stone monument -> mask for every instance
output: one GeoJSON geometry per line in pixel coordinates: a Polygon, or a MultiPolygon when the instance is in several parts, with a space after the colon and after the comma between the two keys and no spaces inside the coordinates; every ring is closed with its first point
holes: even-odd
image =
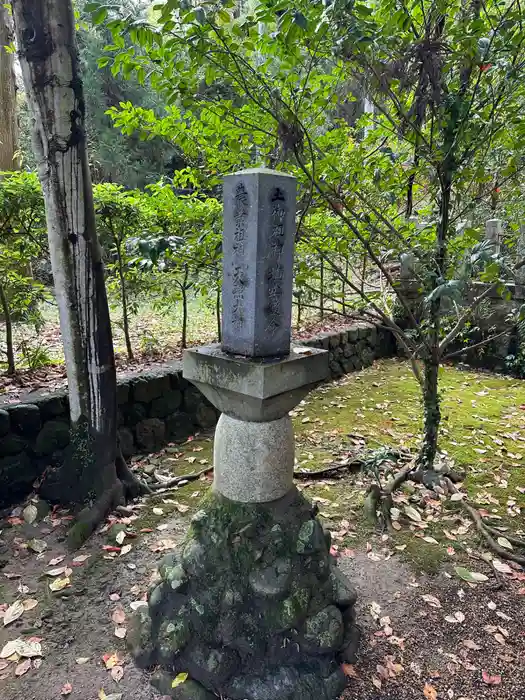
{"type": "Polygon", "coordinates": [[[290,346],[295,204],[295,178],[266,169],[246,170],[226,177],[224,189],[224,231],[223,344],[187,350],[184,359],[184,376],[196,385],[222,413],[215,432],[213,489],[193,518],[190,529],[180,551],[165,557],[160,564],[160,581],[149,591],[148,606],[139,609],[128,640],[138,666],[158,668],[152,680],[161,693],[179,700],[211,700],[217,696],[237,700],[335,700],[346,685],[340,662],[354,662],[358,638],[354,609],[356,594],[330,555],[330,537],[317,518],[317,510],[293,485],[294,437],[289,411],[317,384],[329,376],[327,351],[290,346]]]}
{"type": "Polygon", "coordinates": [[[495,249],[498,254],[500,251],[503,238],[503,221],[499,219],[490,219],[485,221],[485,239],[490,241],[494,243],[495,249]]]}

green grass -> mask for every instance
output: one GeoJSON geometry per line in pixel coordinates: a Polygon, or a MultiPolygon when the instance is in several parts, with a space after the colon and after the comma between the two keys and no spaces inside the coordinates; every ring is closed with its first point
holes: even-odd
{"type": "MultiPolygon", "coordinates": [[[[518,507],[525,508],[525,495],[516,489],[525,487],[525,412],[525,382],[501,376],[444,367],[441,378],[443,424],[440,446],[466,475],[464,486],[472,500],[503,519],[497,522],[517,529],[523,522],[523,516],[512,517],[507,511],[507,500],[514,500],[518,507]],[[488,497],[499,502],[485,503],[488,497]]],[[[358,448],[359,435],[363,437],[370,448],[385,445],[415,449],[419,442],[422,423],[419,389],[407,363],[389,360],[319,388],[298,406],[293,417],[296,434],[296,468],[317,469],[339,460],[358,448]]],[[[380,547],[380,538],[365,525],[361,510],[368,479],[359,473],[340,479],[327,479],[309,484],[303,492],[318,503],[322,518],[332,530],[339,530],[341,519],[351,522],[350,532],[339,544],[340,548],[358,546],[375,539],[380,547]]],[[[446,539],[441,531],[454,525],[437,522],[423,533],[438,539],[440,546],[425,542],[406,528],[389,538],[389,546],[407,547],[401,553],[415,568],[433,573],[448,559],[456,564],[461,556],[462,540],[477,543],[472,527],[458,545],[446,539]],[[459,550],[456,558],[449,557],[445,547],[452,544],[459,550]]],[[[177,474],[201,468],[198,459],[212,460],[212,444],[210,439],[197,439],[180,448],[183,455],[174,461],[161,463],[177,474]],[[186,460],[198,457],[192,465],[186,460]]],[[[190,484],[176,491],[174,498],[180,501],[185,492],[189,497],[198,487],[202,494],[207,486],[190,484]]],[[[461,515],[460,507],[451,503],[446,508],[445,516],[461,515]]],[[[190,498],[183,501],[195,509],[199,504],[190,498]]]]}

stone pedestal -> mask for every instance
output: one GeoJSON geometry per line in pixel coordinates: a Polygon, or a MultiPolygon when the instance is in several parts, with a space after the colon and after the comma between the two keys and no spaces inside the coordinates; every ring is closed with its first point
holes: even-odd
{"type": "Polygon", "coordinates": [[[160,567],[160,582],[149,591],[148,608],[141,608],[127,639],[138,664],[158,668],[153,681],[161,693],[179,700],[209,700],[216,695],[234,700],[336,700],[346,683],[339,662],[353,662],[357,640],[354,612],[355,593],[329,556],[330,542],[316,516],[316,509],[293,487],[294,437],[289,413],[317,384],[329,378],[328,351],[315,348],[290,347],[290,330],[295,213],[295,179],[280,173],[259,169],[226,177],[224,196],[224,289],[223,344],[185,351],[183,374],[222,412],[216,431],[214,449],[214,480],[211,494],[195,517],[181,551],[164,559],[160,567]],[[189,673],[188,680],[172,687],[178,673],[189,673]]]}
{"type": "Polygon", "coordinates": [[[160,581],[149,591],[149,608],[141,608],[128,635],[128,643],[140,667],[159,667],[152,680],[161,693],[183,700],[212,700],[214,694],[236,700],[332,700],[340,695],[345,685],[345,678],[340,667],[342,661],[354,662],[358,638],[354,612],[355,592],[338,569],[329,553],[330,539],[316,519],[316,509],[293,487],[284,498],[264,504],[240,504],[215,493],[203,504],[203,509],[193,517],[190,532],[180,552],[163,557],[160,567],[160,581]],[[173,678],[186,671],[192,679],[172,689],[173,678]]]}

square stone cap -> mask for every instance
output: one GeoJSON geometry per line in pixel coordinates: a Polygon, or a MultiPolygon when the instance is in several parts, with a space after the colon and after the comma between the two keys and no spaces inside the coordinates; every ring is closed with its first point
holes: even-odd
{"type": "Polygon", "coordinates": [[[274,358],[254,359],[223,352],[219,344],[215,344],[191,349],[185,351],[183,363],[183,376],[190,381],[202,384],[208,384],[218,389],[224,389],[262,400],[327,380],[329,375],[328,356],[327,350],[296,345],[292,345],[290,354],[282,358],[274,358]]]}
{"type": "Polygon", "coordinates": [[[254,175],[258,175],[276,177],[284,177],[294,179],[296,177],[288,173],[267,168],[262,167],[260,168],[252,168],[246,169],[232,173],[228,174],[227,177],[238,176],[254,175]]]}

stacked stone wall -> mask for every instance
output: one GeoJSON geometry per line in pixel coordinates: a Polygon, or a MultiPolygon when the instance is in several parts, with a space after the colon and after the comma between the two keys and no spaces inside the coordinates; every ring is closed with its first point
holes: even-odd
{"type": "MultiPolygon", "coordinates": [[[[117,399],[120,444],[125,457],[158,450],[168,443],[182,441],[197,431],[211,429],[216,423],[219,414],[200,391],[183,379],[181,362],[176,361],[161,365],[153,371],[130,374],[119,378],[117,399]]],[[[34,484],[49,467],[56,467],[62,461],[63,453],[69,442],[69,408],[66,388],[52,392],[33,392],[22,397],[19,403],[0,402],[0,506],[13,503],[30,492],[34,484]]],[[[316,335],[300,344],[329,350],[331,377],[336,378],[371,365],[375,359],[394,356],[396,352],[396,345],[390,332],[369,323],[359,323],[346,330],[316,335]]]]}

